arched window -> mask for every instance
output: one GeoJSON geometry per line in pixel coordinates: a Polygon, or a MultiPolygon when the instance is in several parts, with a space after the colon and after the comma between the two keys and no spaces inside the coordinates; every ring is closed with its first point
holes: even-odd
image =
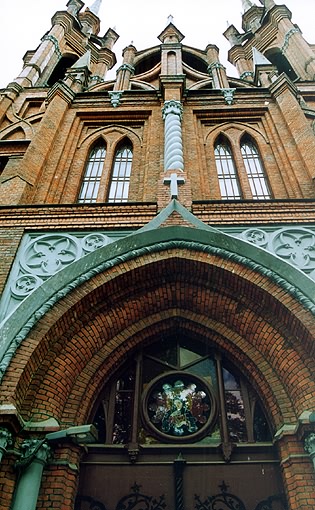
{"type": "Polygon", "coordinates": [[[102,173],[106,154],[106,149],[104,141],[99,141],[92,149],[89,156],[86,167],[85,172],[80,191],[78,199],[78,203],[91,203],[96,202],[102,173]]]}
{"type": "Polygon", "coordinates": [[[232,153],[231,147],[227,139],[222,136],[220,136],[216,142],[214,151],[217,171],[221,195],[222,199],[230,199],[232,200],[241,198],[241,192],[236,169],[232,153]]]}
{"type": "Polygon", "coordinates": [[[261,199],[271,199],[271,194],[267,179],[265,173],[258,150],[256,144],[247,136],[241,141],[241,152],[245,166],[253,198],[258,200],[261,199]]]}
{"type": "Polygon", "coordinates": [[[94,418],[94,422],[99,434],[99,442],[104,444],[127,444],[136,442],[145,444],[164,443],[194,443],[217,444],[221,442],[241,443],[270,442],[272,438],[270,428],[258,396],[243,376],[226,360],[222,359],[201,343],[187,339],[167,338],[151,345],[130,359],[106,388],[94,418]]]}
{"type": "Polygon", "coordinates": [[[133,154],[132,150],[132,146],[130,142],[126,140],[117,148],[114,159],[112,172],[110,185],[108,197],[108,202],[117,203],[125,202],[128,200],[129,188],[133,154]]]}

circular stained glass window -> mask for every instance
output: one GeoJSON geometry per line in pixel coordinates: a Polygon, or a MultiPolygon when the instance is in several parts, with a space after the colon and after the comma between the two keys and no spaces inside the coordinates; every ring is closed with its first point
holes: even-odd
{"type": "Polygon", "coordinates": [[[164,439],[175,441],[189,442],[205,435],[213,423],[216,413],[215,399],[210,388],[205,383],[202,379],[187,373],[181,372],[174,372],[163,375],[151,382],[146,390],[143,401],[143,411],[144,417],[152,432],[164,439]]]}

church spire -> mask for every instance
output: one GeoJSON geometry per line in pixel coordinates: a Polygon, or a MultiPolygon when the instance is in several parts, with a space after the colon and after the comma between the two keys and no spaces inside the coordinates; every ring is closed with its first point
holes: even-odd
{"type": "Polygon", "coordinates": [[[91,6],[89,8],[90,11],[97,16],[98,16],[99,12],[102,2],[102,0],[95,0],[91,6]]]}
{"type": "Polygon", "coordinates": [[[244,12],[247,12],[253,5],[254,4],[250,1],[252,0],[242,0],[242,5],[244,12]]]}

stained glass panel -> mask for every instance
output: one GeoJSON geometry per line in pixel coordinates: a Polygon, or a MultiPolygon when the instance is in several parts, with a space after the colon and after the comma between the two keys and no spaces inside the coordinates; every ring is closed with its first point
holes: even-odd
{"type": "Polygon", "coordinates": [[[196,434],[206,428],[214,414],[214,402],[209,390],[201,380],[192,376],[181,373],[170,374],[159,379],[150,390],[145,401],[145,414],[147,414],[151,426],[155,431],[171,438],[175,438],[188,437],[196,434]]]}

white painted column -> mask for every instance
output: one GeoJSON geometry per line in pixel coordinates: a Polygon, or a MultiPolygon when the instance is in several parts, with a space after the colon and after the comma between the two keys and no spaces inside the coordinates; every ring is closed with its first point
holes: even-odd
{"type": "Polygon", "coordinates": [[[164,170],[166,171],[171,169],[183,171],[184,169],[183,149],[182,138],[182,129],[181,122],[183,109],[180,101],[174,100],[165,101],[162,112],[165,123],[164,158],[164,170]]]}

